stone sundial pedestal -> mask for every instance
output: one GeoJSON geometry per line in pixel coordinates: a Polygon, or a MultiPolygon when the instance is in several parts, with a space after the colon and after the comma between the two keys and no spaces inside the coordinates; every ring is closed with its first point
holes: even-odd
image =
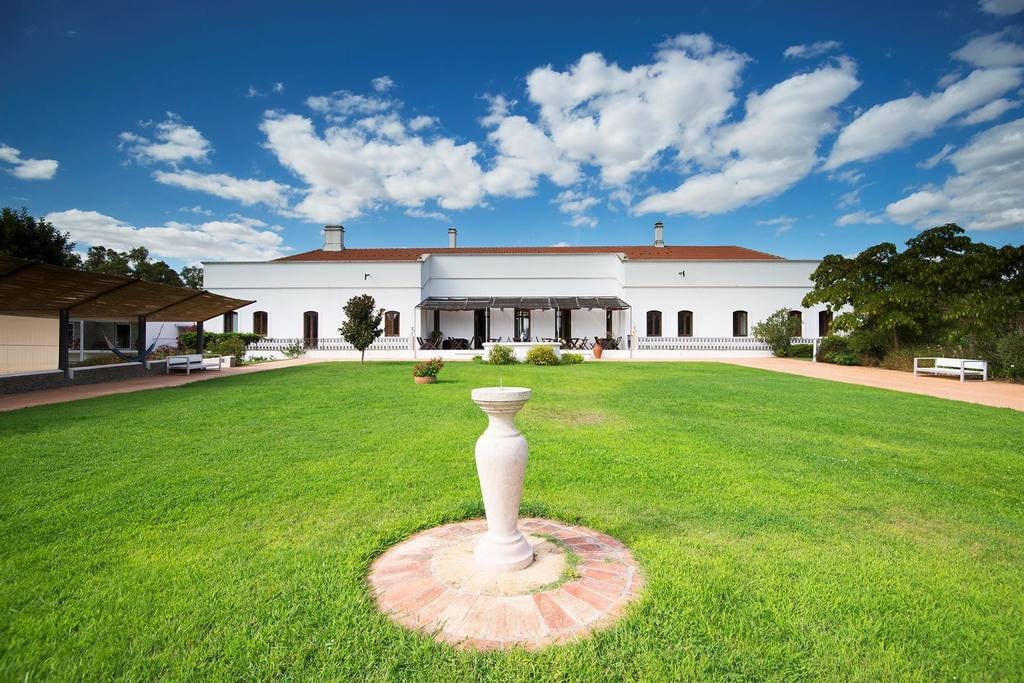
{"type": "Polygon", "coordinates": [[[476,466],[486,513],[487,531],[477,544],[474,551],[474,562],[479,569],[500,572],[516,571],[528,566],[534,561],[534,550],[518,527],[518,517],[528,453],[527,441],[513,423],[515,417],[532,395],[531,389],[514,387],[503,388],[492,387],[472,390],[472,399],[489,418],[488,427],[476,442],[475,453],[476,466]]]}
{"type": "Polygon", "coordinates": [[[620,541],[594,530],[547,519],[518,519],[528,455],[527,441],[514,424],[514,418],[532,396],[532,389],[516,387],[474,388],[470,397],[488,417],[488,425],[475,444],[475,462],[487,518],[457,522],[422,531],[386,551],[372,565],[368,580],[379,609],[399,624],[455,646],[477,649],[523,647],[532,649],[575,640],[616,620],[643,589],[644,580],[629,550],[620,541]]]}

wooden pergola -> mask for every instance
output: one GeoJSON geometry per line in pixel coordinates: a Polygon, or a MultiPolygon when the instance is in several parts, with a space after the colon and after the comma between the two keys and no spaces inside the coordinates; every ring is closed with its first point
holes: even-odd
{"type": "Polygon", "coordinates": [[[145,326],[147,322],[197,321],[197,351],[203,352],[203,322],[254,302],[220,295],[209,292],[154,283],[121,276],[81,271],[7,256],[0,256],[0,315],[59,318],[58,351],[58,366],[68,377],[70,368],[68,353],[70,343],[68,325],[71,317],[98,320],[137,320],[139,329],[138,342],[140,355],[145,349],[145,326]]]}

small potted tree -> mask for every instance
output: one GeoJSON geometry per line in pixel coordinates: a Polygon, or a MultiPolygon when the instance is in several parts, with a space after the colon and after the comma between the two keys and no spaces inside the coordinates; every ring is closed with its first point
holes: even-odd
{"type": "Polygon", "coordinates": [[[438,375],[444,364],[441,358],[435,358],[420,363],[413,367],[413,372],[414,382],[417,384],[429,384],[436,383],[438,375]]]}

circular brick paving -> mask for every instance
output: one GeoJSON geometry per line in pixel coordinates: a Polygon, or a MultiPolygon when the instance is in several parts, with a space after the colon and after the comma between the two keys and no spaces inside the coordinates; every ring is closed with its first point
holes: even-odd
{"type": "Polygon", "coordinates": [[[520,519],[520,528],[537,548],[537,567],[509,574],[485,576],[452,559],[466,553],[487,528],[483,519],[459,522],[426,530],[391,548],[374,562],[369,575],[369,583],[380,609],[400,625],[432,635],[436,639],[461,647],[492,649],[518,646],[532,649],[574,640],[614,621],[643,588],[643,579],[629,550],[617,540],[593,530],[544,519],[520,519]],[[578,557],[574,576],[563,575],[565,546],[578,557]]]}

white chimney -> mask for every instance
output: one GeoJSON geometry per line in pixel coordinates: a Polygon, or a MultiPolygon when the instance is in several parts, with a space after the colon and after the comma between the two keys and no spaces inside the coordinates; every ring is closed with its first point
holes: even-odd
{"type": "Polygon", "coordinates": [[[659,221],[654,224],[654,247],[664,247],[664,226],[662,222],[659,221]]]}
{"type": "Polygon", "coordinates": [[[454,227],[450,227],[448,230],[448,243],[449,248],[454,249],[457,247],[457,229],[454,227]]]}
{"type": "Polygon", "coordinates": [[[344,227],[341,225],[325,225],[323,230],[324,234],[324,240],[323,251],[340,251],[344,249],[344,227]]]}

